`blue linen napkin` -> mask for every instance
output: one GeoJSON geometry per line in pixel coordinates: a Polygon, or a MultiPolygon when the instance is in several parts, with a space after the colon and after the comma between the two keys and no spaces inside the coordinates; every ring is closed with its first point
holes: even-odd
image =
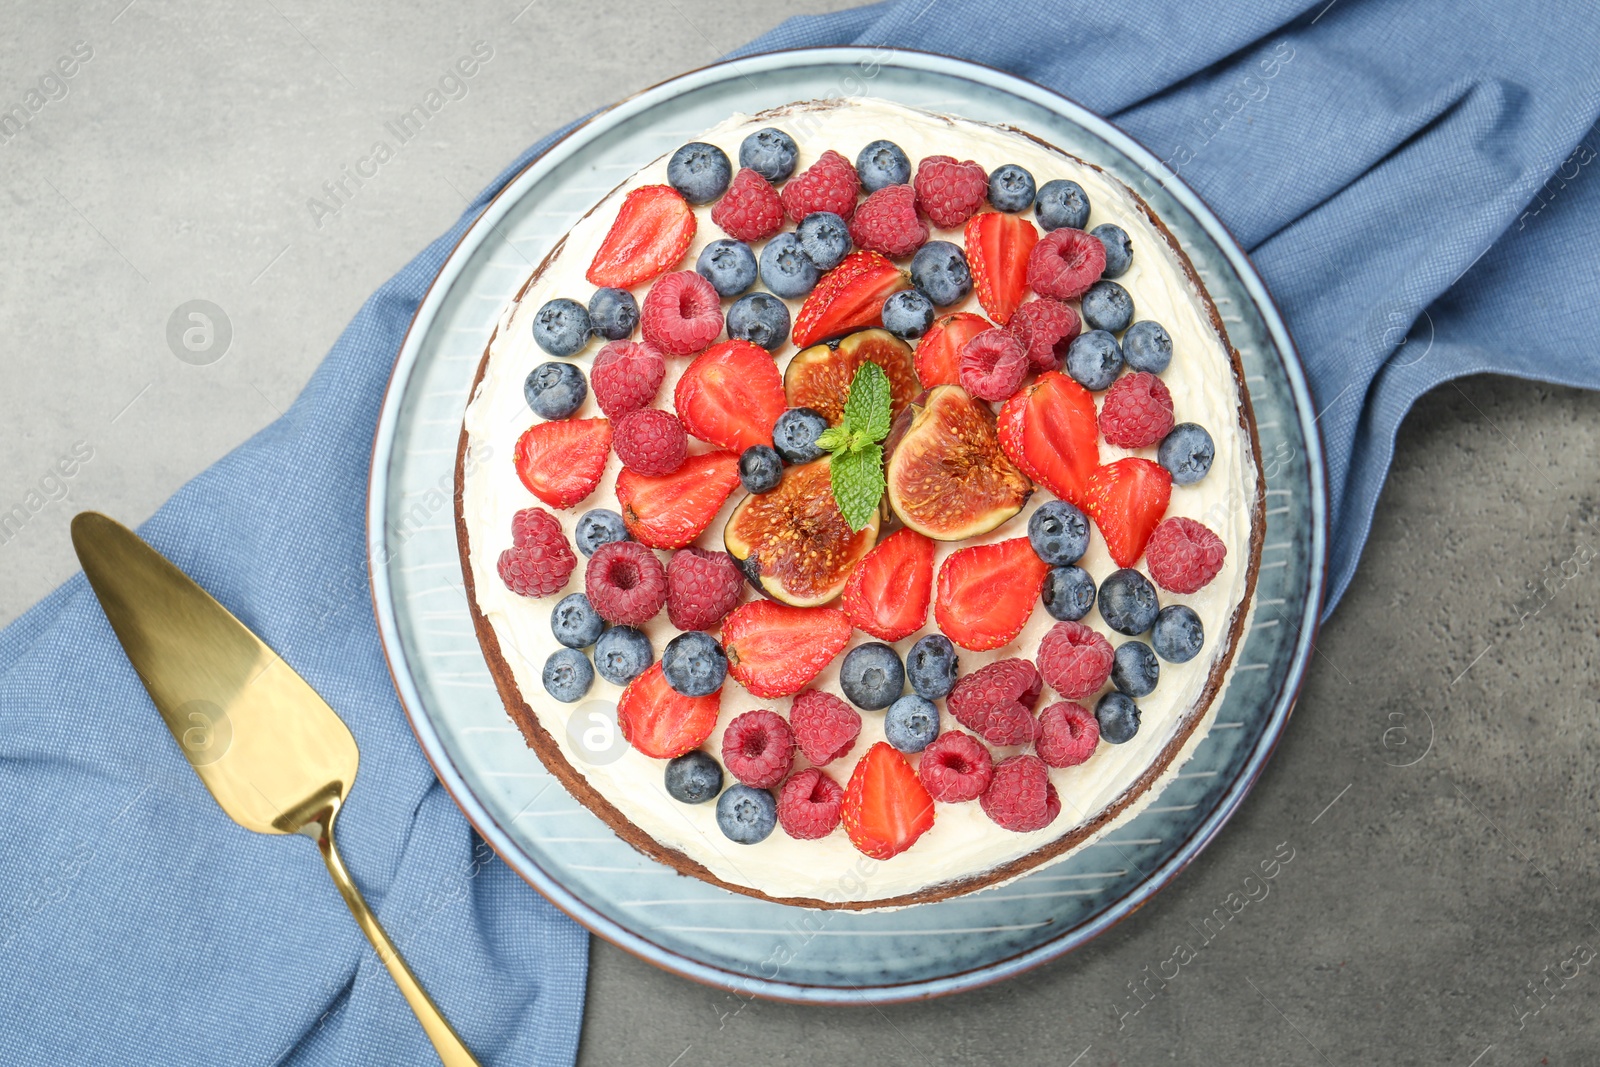
{"type": "MultiPolygon", "coordinates": [[[[1422,392],[1461,375],[1489,371],[1587,387],[1600,386],[1600,365],[1590,354],[1600,321],[1592,295],[1600,272],[1600,189],[1594,171],[1600,74],[1593,62],[1600,29],[1584,4],[1478,5],[1267,0],[1221,13],[1210,5],[1097,0],[1066,4],[896,0],[831,16],[791,19],[746,50],[848,43],[899,45],[963,56],[1037,80],[1113,117],[1199,191],[1252,254],[1295,334],[1307,365],[1328,450],[1332,504],[1330,611],[1352,576],[1404,412],[1422,392]]],[[[79,575],[0,634],[0,806],[0,1063],[433,1063],[431,1050],[304,841],[251,835],[224,819],[175,750],[79,575]]],[[[413,310],[456,239],[493,192],[554,137],[544,139],[496,180],[461,220],[367,301],[289,413],[179,492],[141,531],[282,653],[345,716],[362,748],[362,771],[341,825],[347,862],[403,952],[484,1062],[562,1064],[575,1056],[585,974],[585,936],[486,851],[430,774],[393,695],[364,589],[329,597],[363,569],[366,460],[384,383],[413,310]]]]}

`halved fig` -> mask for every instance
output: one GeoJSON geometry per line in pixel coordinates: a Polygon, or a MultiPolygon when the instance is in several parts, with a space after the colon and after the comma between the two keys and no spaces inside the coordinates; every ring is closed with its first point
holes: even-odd
{"type": "Polygon", "coordinates": [[[1001,449],[991,408],[973,399],[960,385],[944,385],[921,394],[897,417],[886,443],[887,503],[904,525],[936,540],[959,541],[991,531],[1020,512],[1032,491],[1032,482],[1001,449]]]}
{"type": "Polygon", "coordinates": [[[858,369],[866,362],[874,362],[884,370],[891,387],[891,416],[897,416],[920,390],[910,346],[886,330],[875,328],[852,333],[834,344],[816,344],[796,354],[789,363],[784,376],[785,389],[790,407],[807,407],[822,413],[832,425],[840,422],[851,384],[858,369]]]}
{"type": "Polygon", "coordinates": [[[838,597],[854,567],[876,544],[880,521],[877,513],[861,531],[852,531],[837,507],[832,493],[829,457],[788,469],[778,487],[764,494],[749,494],[735,508],[724,528],[724,545],[754,585],[772,599],[799,607],[813,607],[838,597]]]}

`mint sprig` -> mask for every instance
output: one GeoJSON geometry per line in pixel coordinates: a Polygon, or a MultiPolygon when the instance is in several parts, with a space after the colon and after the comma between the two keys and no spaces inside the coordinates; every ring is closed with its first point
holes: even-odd
{"type": "Polygon", "coordinates": [[[870,523],[886,487],[882,441],[890,431],[891,390],[886,374],[877,364],[868,362],[858,369],[852,381],[840,424],[824,431],[817,439],[817,445],[832,454],[830,462],[831,487],[836,504],[852,531],[859,531],[870,523]]]}

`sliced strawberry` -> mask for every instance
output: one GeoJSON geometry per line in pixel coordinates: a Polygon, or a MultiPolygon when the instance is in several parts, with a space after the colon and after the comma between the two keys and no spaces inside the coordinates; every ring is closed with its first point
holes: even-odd
{"type": "Polygon", "coordinates": [[[1082,385],[1060,372],[1047,372],[1006,401],[996,421],[1002,448],[1019,468],[1059,497],[1083,509],[1089,480],[1099,461],[1099,433],[1094,398],[1082,385]]]}
{"type": "Polygon", "coordinates": [[[1009,643],[1020,633],[1038,602],[1049,567],[1033,550],[1028,538],[1024,537],[958,550],[947,558],[939,570],[934,612],[941,631],[955,643],[974,652],[995,649],[1009,643]]]}
{"type": "Polygon", "coordinates": [[[737,455],[726,450],[688,456],[678,471],[666,476],[644,476],[624,468],[618,475],[615,489],[625,526],[635,539],[654,549],[678,549],[693,542],[712,521],[728,496],[739,483],[737,455]]]}
{"type": "Polygon", "coordinates": [[[846,790],[841,815],[849,839],[858,850],[872,858],[886,860],[910,848],[934,823],[935,815],[933,799],[904,755],[885,742],[878,742],[872,746],[857,764],[846,790]]]}
{"type": "Polygon", "coordinates": [[[932,540],[914,530],[903,528],[882,541],[855,567],[845,585],[842,606],[854,627],[884,641],[893,642],[910,635],[925,624],[931,597],[935,546],[932,540]]]}
{"type": "Polygon", "coordinates": [[[588,496],[600,481],[610,451],[612,436],[611,422],[603,418],[563,420],[537,423],[522,434],[514,448],[514,459],[518,476],[529,491],[549,506],[560,509],[572,507],[588,496]]]}
{"type": "Polygon", "coordinates": [[[1140,558],[1151,535],[1165,514],[1171,492],[1171,476],[1165,468],[1150,460],[1129,457],[1095,468],[1088,485],[1086,508],[1102,534],[1110,554],[1119,567],[1130,567],[1140,558]]]}
{"type": "Polygon", "coordinates": [[[698,356],[677,381],[674,398],[676,412],[689,434],[737,454],[756,444],[772,445],[772,428],[787,406],[783,379],[770,353],[752,342],[734,339],[715,344],[698,356]]]}
{"type": "Polygon", "coordinates": [[[722,689],[701,697],[688,697],[677,692],[666,682],[661,663],[657,662],[627,685],[617,705],[618,722],[622,735],[635,749],[648,756],[659,759],[671,759],[695,749],[706,741],[718,721],[722,689]]]}
{"type": "Polygon", "coordinates": [[[724,622],[722,632],[723,647],[728,660],[728,673],[756,697],[771,698],[797,693],[823,670],[842,650],[849,639],[852,627],[844,613],[834,608],[800,608],[769,601],[755,601],[739,607],[724,622]]]}
{"type": "Polygon", "coordinates": [[[914,357],[917,376],[924,388],[930,389],[940,385],[959,385],[959,354],[968,340],[993,327],[992,323],[977,314],[962,312],[939,319],[917,344],[914,357]]]}
{"type": "Polygon", "coordinates": [[[881,311],[883,302],[891,293],[912,287],[909,276],[878,252],[862,250],[848,255],[837,267],[825,274],[803,303],[794,323],[792,339],[797,348],[804,349],[818,342],[870,327],[882,326],[881,311]]]}
{"type": "Polygon", "coordinates": [[[985,211],[968,219],[964,231],[965,249],[977,297],[993,321],[1003,327],[1026,295],[1029,256],[1040,237],[1034,224],[1015,215],[985,211]]]}
{"type": "Polygon", "coordinates": [[[626,196],[617,217],[587,271],[587,280],[597,286],[629,288],[662,274],[676,265],[686,251],[696,232],[696,216],[687,201],[671,186],[658,185],[636,188],[626,196]]]}

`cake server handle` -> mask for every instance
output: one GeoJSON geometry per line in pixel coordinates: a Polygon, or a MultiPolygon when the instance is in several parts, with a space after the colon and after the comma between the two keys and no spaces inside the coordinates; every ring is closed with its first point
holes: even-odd
{"type": "Polygon", "coordinates": [[[414,1013],[445,1067],[481,1067],[413,973],[362,896],[345,866],[334,842],[333,826],[338,810],[337,803],[302,826],[299,832],[315,840],[332,879],[360,928],[365,934],[414,1013]]]}

